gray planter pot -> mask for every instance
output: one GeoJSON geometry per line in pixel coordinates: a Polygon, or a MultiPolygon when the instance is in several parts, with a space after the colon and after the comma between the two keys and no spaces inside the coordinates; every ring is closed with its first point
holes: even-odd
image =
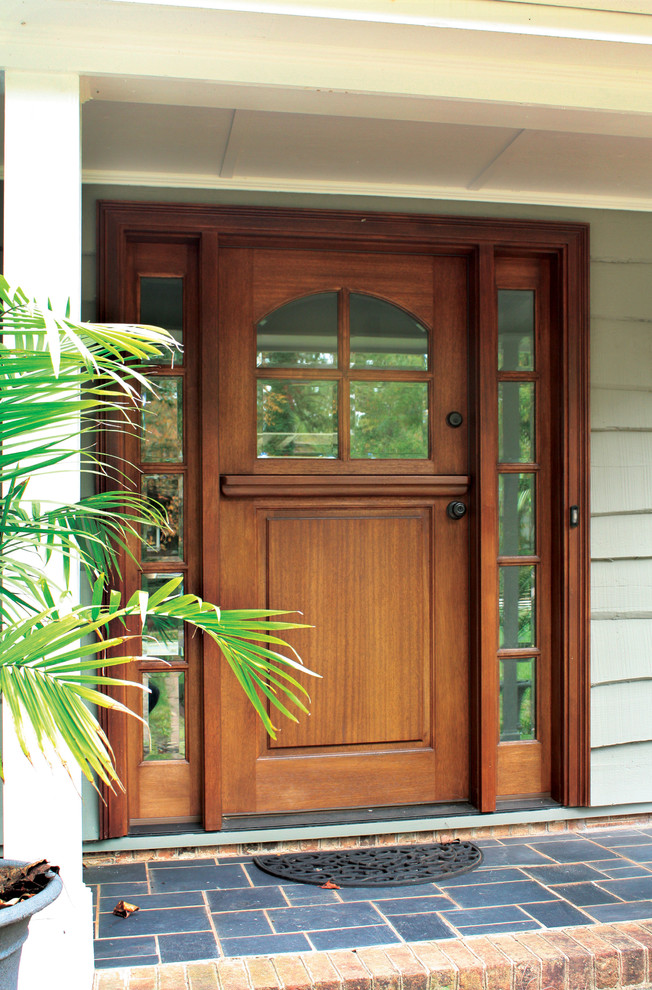
{"type": "MultiPolygon", "coordinates": [[[[0,909],[0,989],[5,990],[17,990],[19,964],[23,944],[27,938],[29,921],[33,915],[47,906],[58,897],[62,889],[62,881],[57,874],[52,873],[48,885],[39,893],[11,907],[0,909]]],[[[26,865],[24,862],[0,859],[0,866],[7,865],[13,866],[26,865]]]]}

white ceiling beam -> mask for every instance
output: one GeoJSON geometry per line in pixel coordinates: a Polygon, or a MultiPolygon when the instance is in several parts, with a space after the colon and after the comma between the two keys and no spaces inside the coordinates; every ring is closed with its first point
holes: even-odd
{"type": "Polygon", "coordinates": [[[473,179],[467,186],[468,191],[480,189],[489,182],[491,178],[496,172],[509,154],[510,150],[522,136],[526,132],[522,128],[512,136],[501,150],[473,179]]]}

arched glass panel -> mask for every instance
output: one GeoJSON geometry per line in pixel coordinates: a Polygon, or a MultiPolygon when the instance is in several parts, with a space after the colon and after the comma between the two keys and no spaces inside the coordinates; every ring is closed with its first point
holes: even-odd
{"type": "Polygon", "coordinates": [[[399,307],[370,295],[350,293],[350,363],[353,368],[428,369],[428,333],[425,327],[399,307]]]}
{"type": "Polygon", "coordinates": [[[338,295],[335,291],[302,297],[287,303],[261,319],[257,325],[257,367],[281,367],[285,368],[333,366],[337,364],[338,332],[338,295]]]}

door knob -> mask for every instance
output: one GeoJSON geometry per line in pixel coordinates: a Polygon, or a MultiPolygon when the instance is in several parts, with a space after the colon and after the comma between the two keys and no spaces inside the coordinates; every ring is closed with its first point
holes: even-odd
{"type": "Polygon", "coordinates": [[[466,514],[467,508],[464,502],[454,500],[449,503],[446,510],[447,514],[451,519],[458,520],[462,518],[466,514]]]}
{"type": "Polygon", "coordinates": [[[457,428],[461,426],[463,422],[463,418],[462,414],[458,411],[452,411],[447,414],[446,419],[446,424],[453,428],[457,428]]]}

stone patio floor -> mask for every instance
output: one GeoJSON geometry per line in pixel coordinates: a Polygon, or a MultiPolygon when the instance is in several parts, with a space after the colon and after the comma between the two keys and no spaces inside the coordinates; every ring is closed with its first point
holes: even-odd
{"type": "Polygon", "coordinates": [[[100,990],[212,990],[284,990],[393,987],[414,990],[455,985],[461,990],[516,988],[520,971],[523,990],[542,990],[559,985],[568,988],[639,986],[652,982],[652,826],[474,840],[484,853],[483,866],[459,877],[419,886],[327,889],[282,881],[260,871],[249,856],[225,856],[90,866],[84,875],[96,897],[96,987],[100,990]],[[140,911],[123,920],[111,912],[120,899],[138,905],[140,911]]]}

